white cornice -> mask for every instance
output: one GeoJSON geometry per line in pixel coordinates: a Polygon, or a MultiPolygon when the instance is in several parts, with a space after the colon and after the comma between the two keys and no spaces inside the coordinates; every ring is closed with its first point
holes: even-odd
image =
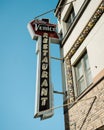
{"type": "Polygon", "coordinates": [[[64,0],[59,0],[59,1],[54,12],[55,12],[55,15],[56,17],[59,10],[61,5],[64,0]]]}

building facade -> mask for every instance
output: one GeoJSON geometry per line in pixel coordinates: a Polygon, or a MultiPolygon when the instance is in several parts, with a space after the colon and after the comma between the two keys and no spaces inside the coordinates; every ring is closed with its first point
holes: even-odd
{"type": "Polygon", "coordinates": [[[62,67],[63,90],[65,94],[63,98],[64,100],[64,112],[65,126],[65,130],[104,130],[104,57],[103,59],[104,51],[104,0],[59,0],[55,10],[55,16],[57,17],[58,21],[58,31],[61,37],[60,49],[61,51],[61,58],[63,58],[62,67]]]}

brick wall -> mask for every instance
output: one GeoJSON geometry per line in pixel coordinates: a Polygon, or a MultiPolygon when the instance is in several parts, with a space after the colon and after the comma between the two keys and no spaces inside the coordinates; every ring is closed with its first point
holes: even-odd
{"type": "Polygon", "coordinates": [[[68,109],[69,119],[68,118],[69,122],[70,127],[69,130],[95,130],[100,127],[104,125],[104,77],[99,78],[99,81],[98,81],[90,87],[90,89],[81,97],[77,100],[77,98],[74,104],[68,109]]]}

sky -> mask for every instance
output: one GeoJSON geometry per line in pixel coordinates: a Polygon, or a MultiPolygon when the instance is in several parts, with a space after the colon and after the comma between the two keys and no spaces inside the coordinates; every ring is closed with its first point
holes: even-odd
{"type": "MultiPolygon", "coordinates": [[[[51,118],[44,120],[41,121],[40,118],[34,118],[35,100],[36,78],[36,72],[37,56],[35,52],[36,50],[36,41],[31,39],[30,35],[27,29],[27,24],[37,16],[47,11],[56,7],[58,0],[50,1],[52,0],[44,0],[46,1],[40,0],[0,0],[0,130],[56,130],[64,130],[64,123],[63,108],[57,109],[54,110],[54,116],[51,118]]],[[[54,90],[61,91],[62,91],[61,66],[59,61],[52,59],[51,60],[51,75],[52,83],[54,87],[54,90]]],[[[54,57],[60,57],[59,45],[55,44],[50,44],[51,50],[50,55],[54,57]]],[[[58,94],[54,94],[54,107],[61,106],[63,103],[63,96],[58,94]]],[[[52,24],[53,23],[57,23],[57,20],[53,12],[39,18],[49,18],[52,24]]]]}

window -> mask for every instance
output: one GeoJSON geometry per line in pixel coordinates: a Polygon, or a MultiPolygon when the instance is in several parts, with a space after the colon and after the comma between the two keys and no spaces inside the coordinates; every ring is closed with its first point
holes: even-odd
{"type": "Polygon", "coordinates": [[[74,20],[75,16],[74,8],[72,7],[71,6],[71,10],[66,20],[65,21],[66,25],[66,29],[67,31],[70,25],[71,25],[74,20]]]}
{"type": "Polygon", "coordinates": [[[79,95],[91,84],[92,80],[91,76],[91,72],[88,59],[88,55],[86,53],[77,63],[75,66],[75,72],[74,70],[75,74],[75,79],[76,83],[75,81],[76,87],[76,91],[77,95],[79,95]]]}

